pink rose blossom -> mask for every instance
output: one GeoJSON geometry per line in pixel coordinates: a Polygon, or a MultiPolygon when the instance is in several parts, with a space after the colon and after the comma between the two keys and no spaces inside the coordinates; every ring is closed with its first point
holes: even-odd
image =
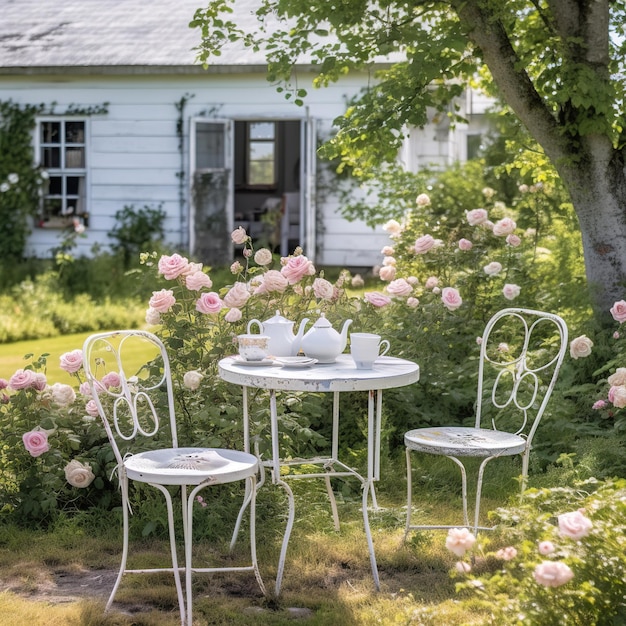
{"type": "Polygon", "coordinates": [[[428,195],[424,193],[422,193],[417,196],[416,201],[416,205],[419,207],[424,207],[430,205],[431,201],[428,195]]]}
{"type": "Polygon", "coordinates": [[[159,273],[163,275],[166,280],[172,280],[177,278],[177,277],[186,273],[188,269],[189,260],[176,253],[170,256],[164,255],[159,259],[158,268],[159,273]]]}
{"type": "Polygon", "coordinates": [[[385,256],[393,256],[395,251],[393,247],[389,246],[384,246],[381,251],[381,253],[385,256]]]}
{"type": "Polygon", "coordinates": [[[414,286],[418,284],[419,284],[419,279],[415,276],[408,276],[406,280],[410,285],[414,286]]]}
{"type": "Polygon", "coordinates": [[[231,233],[231,238],[232,242],[239,245],[243,244],[247,241],[248,237],[246,231],[243,227],[239,227],[231,233]]]}
{"type": "Polygon", "coordinates": [[[626,368],[617,368],[613,374],[608,377],[607,381],[611,386],[626,385],[626,368]]]}
{"type": "Polygon", "coordinates": [[[327,280],[322,278],[316,278],[312,284],[312,288],[316,298],[327,300],[332,300],[335,294],[333,285],[327,280]]]}
{"type": "Polygon", "coordinates": [[[50,389],[53,401],[58,405],[62,407],[67,407],[75,401],[76,397],[74,389],[69,385],[61,383],[55,383],[50,389]]]}
{"type": "Polygon", "coordinates": [[[445,544],[447,549],[454,553],[456,555],[460,557],[464,556],[467,551],[472,548],[476,540],[475,536],[466,528],[451,528],[448,532],[445,544]]]}
{"type": "Polygon", "coordinates": [[[121,386],[121,378],[118,372],[109,372],[103,376],[100,382],[102,386],[106,389],[113,388],[117,388],[121,386]]]}
{"type": "Polygon", "coordinates": [[[244,306],[250,297],[250,293],[246,284],[242,282],[236,282],[224,296],[224,305],[231,308],[238,308],[244,306]]]}
{"type": "Polygon", "coordinates": [[[419,304],[419,299],[418,299],[414,297],[409,297],[406,302],[407,305],[412,308],[416,308],[419,304]]]}
{"type": "Polygon", "coordinates": [[[501,263],[494,261],[483,267],[484,272],[489,276],[493,276],[498,274],[502,271],[502,267],[501,263]]]}
{"type": "Polygon", "coordinates": [[[188,290],[195,291],[199,291],[203,288],[212,288],[212,281],[210,277],[202,271],[196,271],[196,272],[189,274],[185,277],[185,283],[188,290]]]}
{"type": "Polygon", "coordinates": [[[502,353],[506,353],[509,352],[510,349],[508,344],[504,342],[502,342],[498,344],[497,350],[502,353]]]}
{"type": "Polygon", "coordinates": [[[435,246],[435,241],[432,236],[427,234],[420,237],[416,240],[413,249],[416,254],[424,254],[430,250],[435,246]]]}
{"type": "Polygon", "coordinates": [[[433,289],[438,286],[439,282],[439,279],[435,276],[432,276],[428,277],[425,283],[424,288],[429,290],[433,289]]]}
{"type": "Polygon", "coordinates": [[[618,339],[620,338],[620,334],[619,331],[615,331],[612,336],[613,336],[613,338],[617,340],[618,339]]]}
{"type": "Polygon", "coordinates": [[[517,247],[521,244],[521,240],[520,237],[514,234],[509,234],[506,238],[506,243],[512,247],[517,247]]]}
{"type": "Polygon", "coordinates": [[[283,276],[288,279],[289,284],[294,284],[300,281],[305,276],[315,274],[315,267],[307,257],[303,255],[299,255],[286,258],[286,261],[281,269],[283,276]]]}
{"type": "Polygon", "coordinates": [[[487,221],[488,217],[488,212],[482,208],[467,211],[466,218],[469,224],[469,225],[473,226],[477,225],[482,224],[487,221]]]}
{"type": "Polygon", "coordinates": [[[519,296],[521,289],[518,285],[506,283],[503,288],[502,292],[505,298],[509,300],[512,300],[519,296]]]}
{"type": "Polygon", "coordinates": [[[383,267],[384,266],[388,266],[389,265],[396,266],[397,264],[395,257],[391,256],[385,256],[382,262],[383,267]]]}
{"type": "Polygon", "coordinates": [[[252,250],[248,249],[250,248],[245,248],[242,252],[243,256],[248,259],[249,258],[252,256],[252,250]]]}
{"type": "Polygon", "coordinates": [[[149,306],[156,311],[160,313],[165,313],[170,310],[172,306],[177,303],[172,290],[161,289],[163,290],[153,292],[153,294],[149,301],[149,306]]]}
{"type": "Polygon", "coordinates": [[[551,541],[546,540],[541,542],[538,545],[538,549],[539,553],[543,555],[547,555],[552,553],[555,551],[555,547],[551,541]]]}
{"type": "Polygon", "coordinates": [[[626,407],[626,387],[622,386],[613,386],[609,391],[609,398],[613,405],[617,408],[622,408],[626,407]]]}
{"type": "Polygon", "coordinates": [[[402,231],[402,227],[398,221],[394,220],[390,220],[384,224],[382,228],[392,236],[399,235],[402,231]]]}
{"type": "Polygon", "coordinates": [[[469,573],[471,570],[471,564],[467,562],[463,561],[459,561],[455,563],[455,568],[458,573],[462,574],[469,573]]]}
{"type": "Polygon", "coordinates": [[[224,320],[230,323],[234,323],[242,319],[242,313],[240,309],[236,308],[232,308],[225,314],[224,320]]]}
{"type": "Polygon", "coordinates": [[[231,264],[230,269],[231,273],[236,274],[240,273],[243,269],[243,267],[239,261],[235,261],[235,262],[231,264]]]}
{"type": "MultiPolygon", "coordinates": [[[[282,293],[287,289],[289,282],[287,278],[278,270],[268,270],[264,275],[260,285],[263,289],[263,293],[270,292],[275,292],[282,293]]],[[[254,293],[259,293],[258,290],[254,293]]]]}
{"type": "Polygon", "coordinates": [[[458,291],[454,288],[450,287],[447,287],[442,290],[441,298],[444,305],[448,310],[453,311],[460,307],[462,304],[462,299],[458,291]]]}
{"type": "Polygon", "coordinates": [[[6,389],[9,385],[9,383],[6,379],[2,378],[0,378],[0,390],[6,389]]]}
{"type": "Polygon", "coordinates": [[[64,370],[69,373],[74,373],[81,369],[83,360],[82,350],[78,349],[65,353],[60,356],[60,367],[64,370]]]}
{"type": "Polygon", "coordinates": [[[360,274],[356,274],[351,280],[351,286],[355,288],[359,288],[363,287],[365,283],[364,280],[360,274]]]}
{"type": "Polygon", "coordinates": [[[384,281],[388,282],[394,280],[396,275],[396,268],[392,265],[386,265],[381,267],[379,273],[379,278],[384,281]]]}
{"type": "Polygon", "coordinates": [[[476,344],[480,346],[483,342],[483,338],[479,336],[480,337],[476,337],[476,344]]]}
{"type": "Polygon", "coordinates": [[[379,292],[366,292],[364,295],[364,299],[371,304],[376,307],[383,307],[391,303],[391,298],[379,292]]]}
{"type": "Polygon", "coordinates": [[[586,335],[582,335],[570,341],[570,354],[571,358],[575,359],[588,357],[592,353],[593,343],[586,335]]]}
{"type": "Polygon", "coordinates": [[[458,245],[459,249],[463,251],[468,251],[472,249],[473,248],[473,244],[470,240],[463,238],[459,240],[458,245]]]}
{"type": "Polygon", "coordinates": [[[591,521],[579,510],[562,514],[558,516],[559,533],[563,536],[575,539],[580,539],[588,535],[593,525],[591,521]]]}
{"type": "Polygon", "coordinates": [[[255,253],[254,258],[255,263],[262,266],[269,265],[272,261],[273,258],[272,253],[269,249],[265,248],[261,248],[255,253]]]}
{"type": "Polygon", "coordinates": [[[607,402],[605,400],[599,399],[601,400],[597,400],[592,406],[592,410],[599,410],[603,409],[607,406],[607,402]]]}
{"type": "Polygon", "coordinates": [[[626,301],[621,300],[614,303],[613,307],[611,307],[610,312],[613,317],[617,322],[622,323],[626,320],[626,301]]]}
{"type": "Polygon", "coordinates": [[[514,559],[517,555],[517,550],[513,546],[509,546],[501,549],[496,552],[495,557],[507,561],[514,559]]]}
{"type": "Polygon", "coordinates": [[[205,314],[216,314],[223,308],[224,304],[218,294],[214,292],[208,292],[201,295],[196,302],[196,310],[205,314]]]}
{"type": "Polygon", "coordinates": [[[535,567],[534,573],[534,577],[537,583],[547,587],[558,587],[570,581],[574,575],[571,569],[564,562],[545,561],[535,567]]]}
{"type": "Polygon", "coordinates": [[[529,189],[529,186],[526,184],[520,184],[518,188],[521,194],[522,193],[528,193],[529,189]]]}
{"type": "Polygon", "coordinates": [[[85,406],[85,410],[87,414],[93,417],[97,417],[99,414],[97,403],[92,399],[87,402],[85,406]]]}
{"type": "Polygon", "coordinates": [[[493,234],[498,237],[502,236],[506,236],[513,233],[516,228],[516,222],[510,218],[503,218],[494,224],[493,229],[493,234]]]}
{"type": "Polygon", "coordinates": [[[22,438],[25,448],[32,457],[37,457],[48,451],[50,447],[48,443],[48,437],[45,431],[37,429],[23,434],[22,438]]]}
{"type": "Polygon", "coordinates": [[[37,372],[34,376],[34,380],[32,386],[35,389],[40,392],[45,390],[47,385],[47,380],[45,374],[41,372],[37,372]]]}
{"type": "Polygon", "coordinates": [[[413,289],[411,285],[403,278],[399,278],[390,282],[386,288],[387,293],[393,296],[407,296],[412,293],[413,289]]]}
{"type": "Polygon", "coordinates": [[[80,384],[79,388],[79,392],[82,396],[87,397],[91,397],[92,395],[91,387],[89,383],[90,382],[85,381],[80,384]]]}
{"type": "Polygon", "coordinates": [[[18,390],[30,388],[34,385],[35,381],[35,373],[31,370],[18,369],[11,377],[9,380],[9,387],[14,390],[18,390]]]}

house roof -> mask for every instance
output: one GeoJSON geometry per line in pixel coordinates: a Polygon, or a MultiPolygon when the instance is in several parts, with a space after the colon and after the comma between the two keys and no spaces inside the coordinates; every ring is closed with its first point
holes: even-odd
{"type": "MultiPolygon", "coordinates": [[[[62,67],[63,73],[115,73],[198,72],[205,71],[196,59],[197,53],[194,49],[201,41],[200,29],[188,26],[196,10],[207,5],[203,0],[0,0],[0,74],[30,74],[59,72],[62,67]]],[[[235,43],[229,46],[212,66],[212,71],[233,71],[236,65],[240,70],[265,69],[263,53],[254,53],[235,43]]],[[[239,24],[254,23],[253,9],[259,4],[253,0],[237,0],[237,11],[234,17],[239,24]]]]}

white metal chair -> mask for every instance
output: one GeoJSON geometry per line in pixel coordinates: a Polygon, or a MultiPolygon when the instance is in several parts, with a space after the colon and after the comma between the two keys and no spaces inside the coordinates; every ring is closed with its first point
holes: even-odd
{"type": "Polygon", "coordinates": [[[137,330],[122,330],[95,334],[87,338],[83,347],[84,370],[117,461],[117,472],[121,490],[123,515],[123,550],[119,573],[106,606],[107,611],[111,606],[123,575],[129,573],[173,572],[175,581],[182,624],[192,625],[192,573],[197,572],[253,572],[264,596],[266,592],[258,567],[256,553],[255,517],[256,481],[260,466],[257,456],[240,451],[212,448],[178,447],[174,398],[169,359],[164,344],[153,333],[137,330]],[[198,494],[207,487],[246,480],[245,494],[231,542],[231,550],[234,545],[244,509],[250,506],[250,538],[251,564],[238,567],[192,567],[193,507],[198,494]],[[129,546],[129,480],[147,484],[161,491],[166,501],[172,566],[158,569],[126,569],[129,546]],[[185,568],[179,567],[172,495],[179,487],[181,496],[185,562],[185,568]],[[185,571],[186,590],[183,595],[180,571],[185,571]]]}
{"type": "Polygon", "coordinates": [[[522,491],[526,482],[532,441],[551,395],[567,348],[568,329],[565,323],[558,315],[520,308],[507,308],[496,313],[487,323],[481,342],[478,378],[478,388],[473,427],[454,426],[419,428],[405,432],[407,471],[407,511],[405,540],[410,530],[423,529],[448,529],[449,525],[411,525],[412,491],[411,451],[446,456],[457,464],[461,471],[464,526],[469,527],[467,495],[467,473],[463,458],[478,457],[483,458],[478,469],[473,531],[486,528],[479,526],[480,503],[484,470],[491,460],[503,456],[522,455],[522,491]]]}

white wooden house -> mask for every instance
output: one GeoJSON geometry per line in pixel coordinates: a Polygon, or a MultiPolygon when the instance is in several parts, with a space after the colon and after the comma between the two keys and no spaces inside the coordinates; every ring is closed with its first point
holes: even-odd
{"type": "MultiPolygon", "coordinates": [[[[300,67],[297,81],[310,92],[302,108],[288,101],[266,79],[263,58],[234,45],[205,70],[195,59],[201,33],[188,25],[201,2],[191,0],[0,0],[0,99],[25,104],[45,104],[48,112],[38,118],[33,140],[35,159],[48,170],[50,180],[40,217],[34,222],[28,253],[44,257],[59,241],[59,229],[76,217],[87,226],[79,253],[88,254],[94,243],[108,245],[115,213],[126,206],[161,208],[166,212],[167,241],[181,251],[211,264],[232,259],[231,229],[243,224],[254,237],[267,237],[286,255],[298,243],[318,264],[368,267],[378,262],[382,246],[388,243],[386,232],[342,219],[332,185],[321,190],[323,164],[316,160],[316,146],[332,132],[332,120],[343,112],[346,99],[371,81],[371,76],[354,73],[328,88],[310,89],[312,74],[300,67]]],[[[400,157],[411,170],[430,163],[446,164],[466,158],[471,135],[478,135],[482,116],[466,128],[431,127],[412,133],[400,157]]],[[[239,1],[237,21],[251,20],[254,0],[239,1]]]]}

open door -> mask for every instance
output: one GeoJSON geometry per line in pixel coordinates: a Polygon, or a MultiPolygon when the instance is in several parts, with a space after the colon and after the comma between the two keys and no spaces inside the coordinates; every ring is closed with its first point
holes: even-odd
{"type": "Polygon", "coordinates": [[[232,154],[233,138],[233,122],[229,120],[198,118],[192,118],[190,126],[190,179],[191,185],[190,196],[191,200],[190,213],[190,251],[193,257],[204,263],[212,265],[222,265],[233,258],[233,249],[230,234],[233,229],[233,158],[232,154]]]}

